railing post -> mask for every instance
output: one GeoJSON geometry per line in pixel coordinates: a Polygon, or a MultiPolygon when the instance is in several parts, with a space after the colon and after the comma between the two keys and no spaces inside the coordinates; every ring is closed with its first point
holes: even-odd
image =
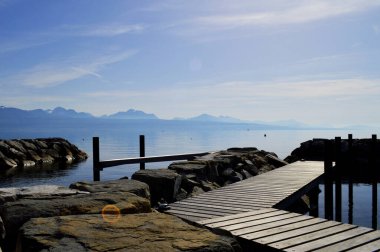
{"type": "Polygon", "coordinates": [[[93,137],[93,180],[96,181],[100,181],[100,169],[99,164],[100,160],[99,149],[99,137],[93,137]]]}
{"type": "Polygon", "coordinates": [[[355,166],[354,167],[353,146],[353,136],[354,135],[350,134],[348,136],[348,163],[349,175],[348,194],[348,218],[349,224],[352,224],[353,222],[353,174],[355,166]]]}
{"type": "Polygon", "coordinates": [[[340,222],[342,219],[342,169],[342,165],[341,144],[341,137],[335,137],[335,157],[336,161],[335,166],[336,167],[335,172],[335,201],[336,199],[335,205],[336,203],[335,210],[335,219],[340,222]]]}
{"type": "Polygon", "coordinates": [[[372,227],[373,229],[377,229],[377,197],[378,193],[377,190],[377,186],[376,157],[377,135],[373,133],[372,137],[370,153],[370,173],[372,177],[372,227]]]}
{"type": "MultiPolygon", "coordinates": [[[[144,135],[140,135],[139,139],[140,153],[140,157],[145,157],[145,137],[144,135]]],[[[145,162],[140,162],[140,170],[145,170],[145,162]]]]}
{"type": "Polygon", "coordinates": [[[332,174],[332,142],[329,140],[325,140],[325,144],[324,142],[325,147],[324,168],[324,185],[325,191],[324,189],[325,194],[324,198],[325,216],[326,219],[331,220],[333,219],[333,195],[332,174]]]}

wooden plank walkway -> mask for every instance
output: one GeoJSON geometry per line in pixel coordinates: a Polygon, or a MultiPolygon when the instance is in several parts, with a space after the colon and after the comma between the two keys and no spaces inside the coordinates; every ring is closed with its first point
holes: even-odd
{"type": "Polygon", "coordinates": [[[313,217],[271,208],[267,208],[258,210],[211,219],[198,221],[197,223],[217,231],[220,230],[226,231],[239,239],[241,243],[246,245],[250,251],[258,250],[275,251],[290,251],[294,252],[299,251],[380,251],[380,231],[371,229],[313,217]]]}
{"type": "Polygon", "coordinates": [[[216,217],[225,216],[256,210],[263,208],[274,207],[280,209],[285,209],[293,203],[308,191],[319,183],[324,171],[324,167],[323,162],[313,161],[299,161],[260,175],[211,191],[177,202],[170,204],[171,209],[166,212],[187,220],[193,222],[206,219],[211,219],[216,217]]]}

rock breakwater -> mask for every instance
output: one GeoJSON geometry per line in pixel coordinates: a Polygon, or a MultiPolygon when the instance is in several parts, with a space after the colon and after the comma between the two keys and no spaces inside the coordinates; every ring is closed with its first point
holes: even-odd
{"type": "Polygon", "coordinates": [[[30,167],[38,165],[51,164],[57,162],[73,163],[87,159],[87,154],[68,141],[62,138],[40,138],[38,139],[30,139],[8,140],[0,140],[0,171],[4,171],[11,168],[20,167],[30,167]]]}

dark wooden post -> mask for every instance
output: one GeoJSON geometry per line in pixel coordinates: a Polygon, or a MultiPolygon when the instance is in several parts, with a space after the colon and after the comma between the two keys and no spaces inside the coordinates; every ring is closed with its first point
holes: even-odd
{"type": "Polygon", "coordinates": [[[370,159],[370,173],[372,176],[372,227],[373,229],[377,229],[377,197],[378,193],[377,190],[377,186],[376,157],[377,137],[374,133],[372,136],[371,147],[371,151],[370,149],[371,154],[370,159]]]}
{"type": "MultiPolygon", "coordinates": [[[[140,153],[140,157],[145,157],[145,137],[144,135],[140,135],[139,139],[140,153]]],[[[140,170],[145,170],[145,162],[140,162],[140,170]]]]}
{"type": "Polygon", "coordinates": [[[93,180],[96,181],[100,181],[100,169],[99,164],[100,160],[99,147],[99,137],[93,137],[93,180]]]}
{"type": "Polygon", "coordinates": [[[333,220],[333,195],[332,174],[332,143],[330,140],[326,140],[324,144],[325,144],[325,148],[324,167],[324,188],[325,194],[324,198],[325,214],[325,218],[329,220],[333,220]]]}
{"type": "Polygon", "coordinates": [[[335,210],[335,220],[341,222],[342,218],[342,168],[342,164],[341,143],[341,137],[335,137],[335,157],[336,161],[335,166],[335,205],[336,203],[335,210]]]}
{"type": "Polygon", "coordinates": [[[353,136],[354,135],[350,134],[348,136],[348,163],[349,175],[348,194],[348,218],[349,224],[352,224],[353,222],[353,178],[354,166],[353,147],[353,136]]]}

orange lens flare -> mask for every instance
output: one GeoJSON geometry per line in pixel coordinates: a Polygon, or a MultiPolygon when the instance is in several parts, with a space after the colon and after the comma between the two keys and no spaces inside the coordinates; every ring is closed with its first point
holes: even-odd
{"type": "Polygon", "coordinates": [[[114,205],[107,205],[105,206],[104,206],[101,212],[104,221],[105,221],[109,223],[114,223],[120,219],[121,218],[120,209],[114,205]]]}

